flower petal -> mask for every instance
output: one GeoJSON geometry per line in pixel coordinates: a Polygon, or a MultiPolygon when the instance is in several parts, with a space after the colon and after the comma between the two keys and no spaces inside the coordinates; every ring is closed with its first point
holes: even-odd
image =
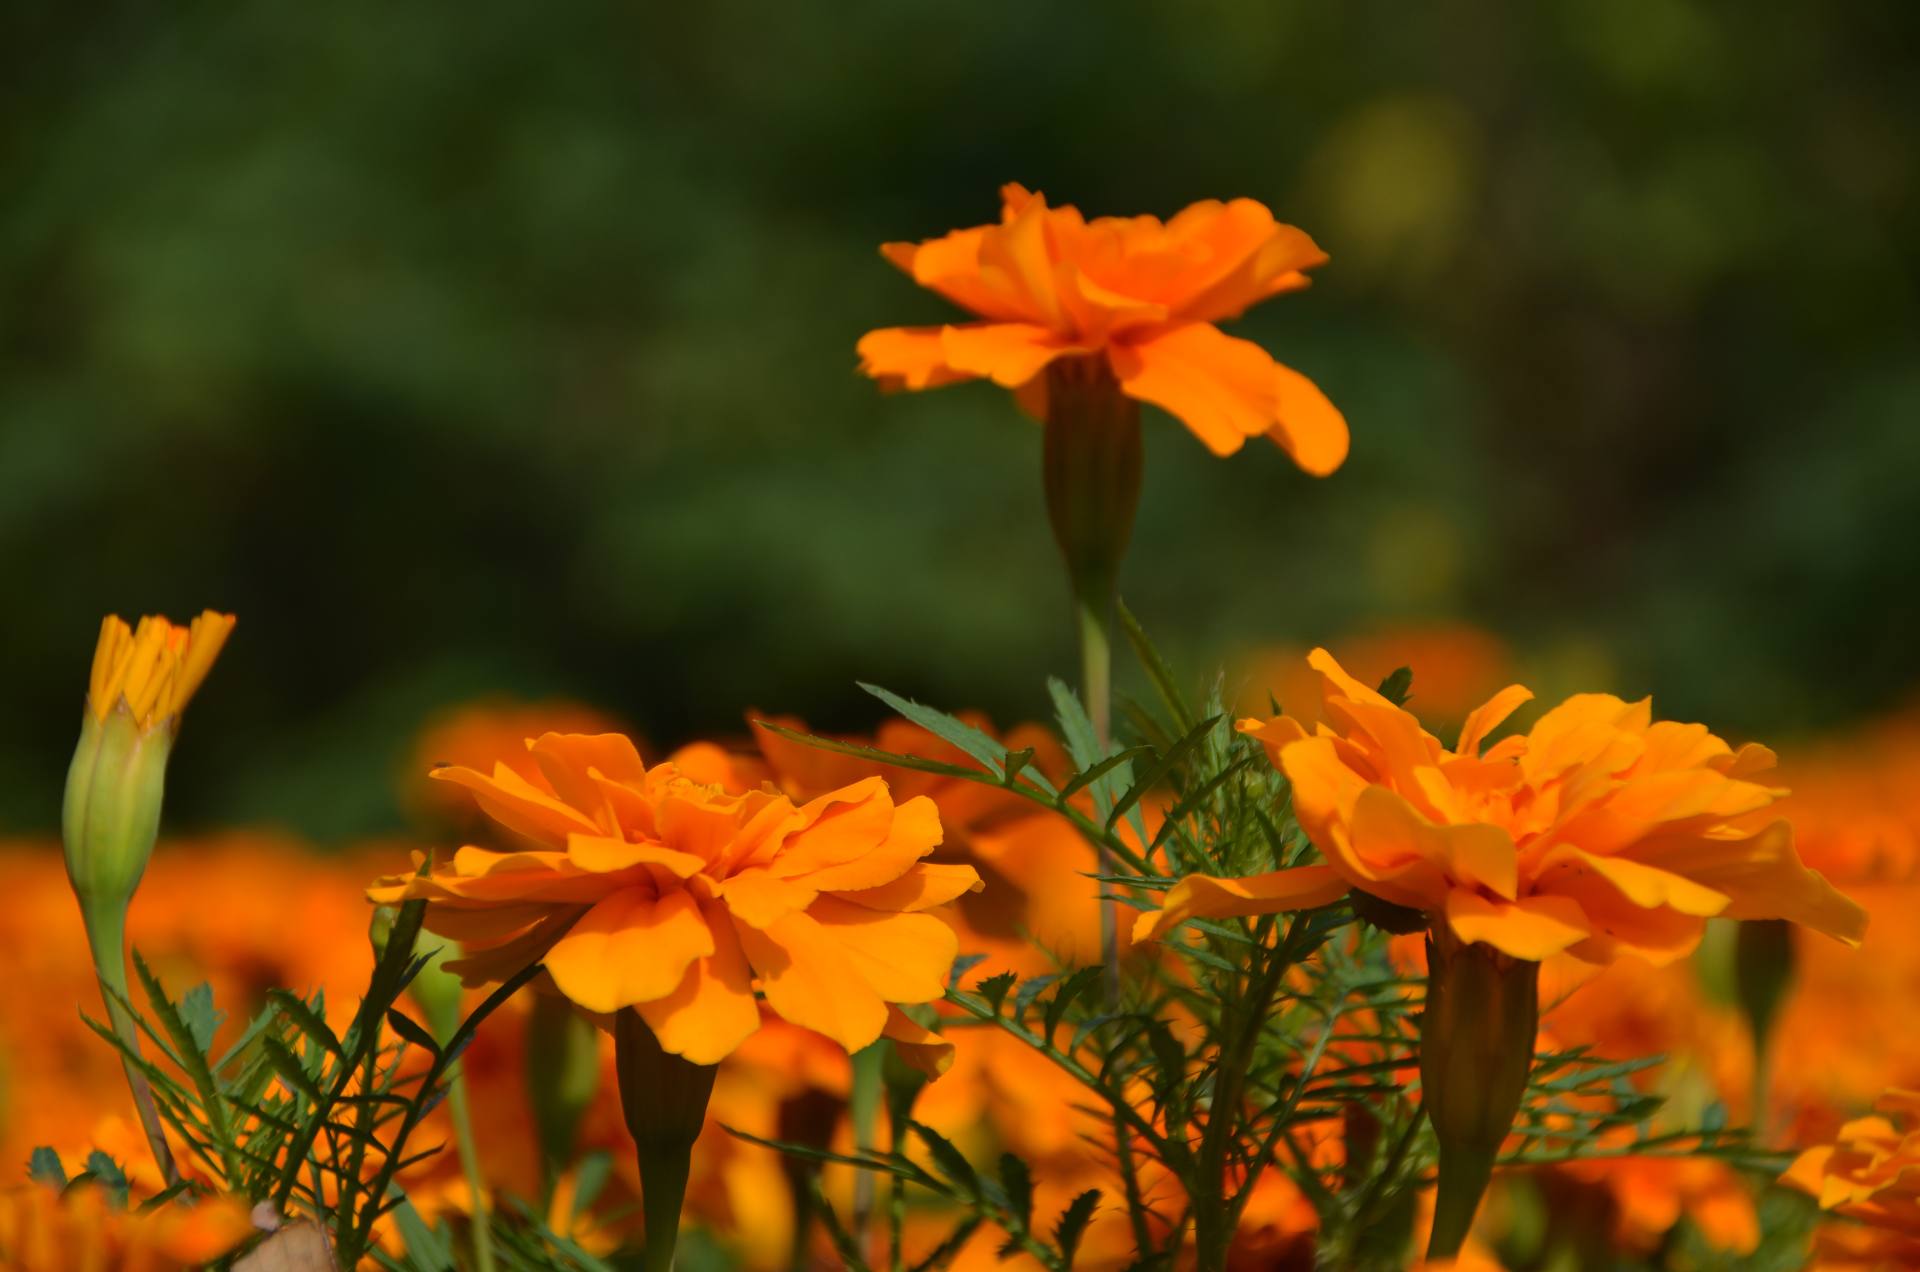
{"type": "Polygon", "coordinates": [[[760,1027],[761,1014],[751,987],[751,971],[738,937],[723,911],[707,903],[699,908],[713,938],[713,954],[696,960],[688,967],[681,982],[672,992],[656,1000],[638,1002],[635,1006],[664,1049],[702,1066],[720,1062],[760,1027]]]}
{"type": "Polygon", "coordinates": [[[973,375],[953,369],[947,362],[940,327],[899,327],[873,330],[864,335],[855,347],[860,360],[859,372],[879,382],[882,388],[892,390],[921,390],[973,379],[973,375]]]}
{"type": "Polygon", "coordinates": [[[538,842],[562,848],[569,833],[599,834],[602,829],[583,813],[537,787],[503,763],[497,763],[491,776],[465,766],[447,766],[431,770],[429,777],[470,788],[482,810],[495,821],[538,842]]]}
{"type": "Polygon", "coordinates": [[[1004,388],[1015,389],[1029,382],[1055,359],[1069,353],[1086,352],[1085,348],[1061,338],[1053,329],[1032,324],[1012,323],[990,323],[943,327],[940,344],[948,366],[964,375],[985,376],[1004,388]]]}
{"type": "Polygon", "coordinates": [[[959,946],[953,929],[933,915],[909,913],[885,914],[823,895],[807,912],[826,936],[840,947],[865,982],[883,999],[896,1003],[926,1002],[942,997],[959,946]]]}
{"type": "Polygon", "coordinates": [[[895,1006],[889,1005],[883,1035],[892,1040],[901,1059],[930,1079],[937,1079],[952,1066],[956,1045],[941,1035],[921,1025],[895,1006]]]}
{"type": "Polygon", "coordinates": [[[609,1013],[636,1003],[662,998],[676,990],[693,960],[715,954],[715,939],[694,897],[680,890],[656,898],[648,890],[633,888],[611,895],[594,906],[549,950],[544,964],[562,993],[587,1010],[609,1013]]]}
{"type": "Polygon", "coordinates": [[[763,931],[734,920],[735,931],[754,971],[758,974],[768,1005],[786,1020],[829,1037],[851,1052],[871,1044],[879,1035],[887,1019],[885,1003],[856,970],[849,955],[808,914],[788,914],[763,931]]]}
{"type": "Polygon", "coordinates": [[[1350,449],[1350,433],[1344,416],[1311,379],[1285,365],[1274,362],[1276,403],[1274,424],[1267,430],[1269,438],[1282,448],[1303,471],[1315,476],[1326,476],[1341,467],[1350,449]]]}
{"type": "Polygon", "coordinates": [[[1161,407],[1183,422],[1216,456],[1236,453],[1248,439],[1265,433],[1276,424],[1280,388],[1274,361],[1258,344],[1228,336],[1209,323],[1189,323],[1169,327],[1152,336],[1111,345],[1108,356],[1125,394],[1161,407]]]}
{"type": "Polygon", "coordinates": [[[1513,957],[1537,962],[1567,949],[1589,935],[1591,929],[1579,905],[1566,897],[1532,896],[1511,902],[1492,900],[1470,889],[1453,889],[1445,901],[1445,916],[1453,932],[1465,943],[1485,943],[1513,957]]]}
{"type": "Polygon", "coordinates": [[[1245,917],[1320,907],[1341,899],[1349,889],[1348,882],[1329,866],[1310,865],[1241,878],[1224,878],[1202,875],[1187,875],[1165,893],[1161,909],[1140,914],[1135,921],[1134,941],[1159,940],[1181,923],[1193,918],[1245,917]]]}
{"type": "Polygon", "coordinates": [[[866,889],[837,891],[835,895],[842,900],[879,911],[896,912],[916,912],[944,904],[966,893],[981,891],[984,885],[977,871],[968,865],[916,862],[900,877],[888,883],[866,889]]]}

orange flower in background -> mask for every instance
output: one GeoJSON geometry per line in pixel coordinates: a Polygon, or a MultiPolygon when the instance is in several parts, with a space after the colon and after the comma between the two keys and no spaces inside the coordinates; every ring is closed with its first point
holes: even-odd
{"type": "Polygon", "coordinates": [[[1323,476],[1338,468],[1348,452],[1346,420],[1307,377],[1276,362],[1257,344],[1226,335],[1215,325],[1272,296],[1308,286],[1306,272],[1328,259],[1310,237],[1251,199],[1197,202],[1164,223],[1152,216],[1084,218],[1074,207],[1049,208],[1042,195],[1012,183],[1003,187],[1000,223],[958,230],[920,243],[888,243],[881,251],[917,282],[981,317],[977,323],[873,330],[858,345],[862,371],[889,388],[923,389],[982,377],[1018,392],[1033,414],[1045,416],[1046,368],[1059,359],[1100,359],[1126,396],[1167,409],[1217,455],[1234,454],[1250,437],[1269,436],[1307,472],[1323,476]]]}
{"type": "Polygon", "coordinates": [[[116,707],[124,705],[143,732],[177,719],[210,671],[235,624],[235,617],[208,610],[183,627],[156,616],[141,617],[136,630],[114,614],[103,619],[94,657],[87,703],[92,718],[103,723],[116,707]]]}
{"type": "Polygon", "coordinates": [[[0,1267],[13,1272],[73,1272],[77,1269],[124,1269],[130,1272],[179,1272],[204,1265],[229,1253],[253,1233],[244,1202],[230,1197],[203,1198],[190,1204],[173,1202],[148,1213],[112,1207],[100,1187],[85,1185],[62,1192],[36,1183],[0,1189],[0,1267]]]}
{"type": "MultiPolygon", "coordinates": [[[[1401,666],[1417,668],[1410,703],[1425,720],[1456,722],[1514,677],[1513,652],[1499,637],[1467,623],[1437,622],[1391,626],[1343,636],[1329,645],[1341,665],[1363,683],[1379,683],[1401,666]]],[[[1275,700],[1305,726],[1318,703],[1320,680],[1300,647],[1264,648],[1237,658],[1227,683],[1242,685],[1235,699],[1238,709],[1248,714],[1264,714],[1275,700]]]]}
{"type": "Polygon", "coordinates": [[[1322,649],[1308,659],[1322,677],[1325,719],[1313,737],[1289,717],[1242,722],[1289,778],[1299,823],[1329,863],[1243,879],[1188,878],[1167,893],[1163,909],[1140,917],[1140,936],[1159,936],[1187,917],[1263,913],[1327,903],[1349,887],[1427,914],[1462,944],[1484,943],[1517,960],[1536,961],[1564,951],[1596,963],[1628,951],[1658,964],[1693,950],[1709,916],[1790,919],[1856,945],[1865,931],[1865,913],[1799,860],[1788,824],[1767,815],[1781,792],[1754,779],[1773,765],[1773,753],[1752,744],[1737,751],[1699,725],[1652,720],[1649,704],[1598,694],[1577,695],[1544,714],[1529,732],[1484,748],[1485,738],[1531,693],[1513,685],[1467,716],[1455,750],[1447,750],[1409,713],[1351,677],[1322,649]]]}
{"type": "Polygon", "coordinates": [[[494,764],[502,761],[522,776],[533,780],[539,768],[525,746],[525,739],[547,733],[604,733],[618,730],[617,722],[603,712],[576,702],[560,699],[531,702],[505,697],[488,697],[452,706],[433,715],[418,731],[401,778],[401,794],[410,807],[441,819],[477,819],[477,812],[464,791],[444,784],[418,781],[419,774],[444,765],[459,765],[491,772],[494,764]]]}
{"type": "Polygon", "coordinates": [[[1782,1181],[1815,1197],[1822,1210],[1866,1224],[1871,1233],[1849,1232],[1836,1226],[1822,1229],[1815,1240],[1819,1267],[1911,1267],[1914,1256],[1920,1256],[1920,1091],[1892,1089],[1876,1102],[1876,1114],[1844,1124],[1835,1142],[1805,1150],[1782,1177],[1782,1181]]]}
{"type": "Polygon", "coordinates": [[[557,989],[582,1008],[602,1015],[634,1007],[667,1052],[701,1065],[716,1064],[760,1026],[755,980],[774,1012],[856,1051],[887,1032],[932,1064],[941,1044],[894,1006],[940,998],[958,944],[950,927],[926,911],[979,885],[971,868],[923,862],[942,837],[933,802],[919,797],[896,806],[883,780],[869,778],[800,805],[767,788],[737,794],[691,778],[670,762],[648,768],[625,736],[548,734],[526,743],[540,770],[533,781],[498,763],[491,774],[454,766],[433,776],[469,788],[487,815],[530,845],[521,851],[461,847],[449,868],[381,879],[368,892],[377,904],[427,899],[429,929],[462,942],[467,956],[448,965],[470,984],[502,980],[539,961],[557,989]]]}

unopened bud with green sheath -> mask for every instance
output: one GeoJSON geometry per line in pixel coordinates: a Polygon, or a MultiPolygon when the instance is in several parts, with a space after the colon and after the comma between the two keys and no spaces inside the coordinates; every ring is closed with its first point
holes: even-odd
{"type": "Polygon", "coordinates": [[[1465,1241],[1501,1148],[1515,1121],[1530,1076],[1538,1022],[1538,963],[1511,957],[1483,943],[1463,943],[1443,924],[1428,934],[1429,975],[1421,1029],[1422,1099],[1439,1147],[1438,1189],[1428,1258],[1453,1257],[1465,1241]]]}
{"type": "MultiPolygon", "coordinates": [[[[80,739],[70,766],[63,802],[62,833],[66,870],[80,908],[107,1010],[121,1039],[137,1053],[137,1031],[126,1006],[125,926],[128,909],[156,843],[164,795],[166,769],[182,711],[210,670],[235,622],[232,617],[207,611],[183,628],[158,617],[144,617],[134,629],[115,615],[103,620],[96,646],[80,739]]],[[[179,1180],[145,1079],[129,1059],[125,1071],[157,1164],[170,1184],[179,1180]]]]}
{"type": "Polygon", "coordinates": [[[624,1120],[635,1142],[642,1187],[645,1230],[643,1272],[671,1272],[681,1212],[689,1176],[692,1149],[703,1126],[718,1066],[697,1064],[664,1050],[647,1023],[630,1007],[614,1013],[617,1078],[624,1120]]]}

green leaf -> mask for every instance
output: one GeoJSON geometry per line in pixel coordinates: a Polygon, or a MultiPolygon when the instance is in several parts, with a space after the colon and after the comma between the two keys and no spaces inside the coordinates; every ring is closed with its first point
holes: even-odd
{"type": "Polygon", "coordinates": [[[320,1014],[301,997],[284,989],[275,988],[268,991],[268,999],[303,1035],[311,1039],[330,1053],[344,1061],[346,1057],[342,1043],[320,1014]]]}
{"type": "Polygon", "coordinates": [[[1378,692],[1396,706],[1404,707],[1410,696],[1413,673],[1409,666],[1401,666],[1388,675],[1378,686],[1378,692]]]}
{"type": "Polygon", "coordinates": [[[58,1189],[65,1187],[68,1181],[64,1167],[57,1152],[49,1146],[37,1146],[31,1150],[28,1168],[28,1177],[35,1182],[58,1189]]]}
{"type": "Polygon", "coordinates": [[[386,1017],[387,1025],[409,1043],[436,1057],[440,1055],[440,1045],[427,1029],[396,1008],[388,1010],[386,1017]]]}
{"type": "Polygon", "coordinates": [[[1018,979],[1016,973],[1009,971],[997,974],[982,982],[978,988],[979,993],[987,1002],[994,1013],[998,1013],[1008,992],[1013,988],[1018,979]]]}
{"type": "MultiPolygon", "coordinates": [[[[1004,745],[984,732],[949,715],[901,697],[879,686],[858,682],[862,690],[879,699],[905,718],[953,745],[982,765],[997,778],[1009,782],[1007,763],[1009,753],[1004,745]]],[[[1051,793],[1051,785],[1037,773],[1028,777],[1034,784],[1051,793]]]]}
{"type": "Polygon", "coordinates": [[[322,1099],[313,1077],[296,1055],[278,1037],[268,1036],[262,1039],[262,1046],[274,1070],[288,1086],[310,1100],[319,1103],[322,1099]]]}
{"type": "MultiPolygon", "coordinates": [[[[759,727],[776,735],[815,749],[849,756],[884,765],[974,781],[983,781],[982,770],[931,759],[887,751],[875,747],[827,738],[792,729],[763,720],[753,722],[759,727]]],[[[993,784],[998,784],[999,772],[992,772],[993,784]]]]}
{"type": "Polygon", "coordinates": [[[1153,684],[1177,729],[1189,728],[1194,717],[1180,695],[1172,669],[1147,636],[1142,626],[1124,603],[1116,601],[1116,609],[1118,618],[1132,650],[1153,684]]]}
{"type": "Polygon", "coordinates": [[[980,954],[966,954],[957,956],[951,964],[947,980],[948,985],[958,985],[967,972],[985,960],[987,956],[980,954]]]}
{"type": "Polygon", "coordinates": [[[1187,733],[1163,753],[1158,761],[1130,787],[1107,816],[1106,823],[1108,830],[1147,793],[1161,782],[1201,744],[1223,717],[1216,714],[1193,726],[1187,733]]]}
{"type": "MultiPolygon", "coordinates": [[[[1060,792],[1060,799],[1064,802],[1092,783],[1125,766],[1129,766],[1133,760],[1152,756],[1153,748],[1144,745],[1129,748],[1113,754],[1072,776],[1060,792]]],[[[1124,773],[1117,774],[1111,783],[1115,788],[1107,797],[1103,810],[1111,807],[1112,799],[1118,796],[1120,783],[1131,782],[1131,768],[1124,773]]]]}
{"type": "Polygon", "coordinates": [[[1055,1030],[1076,998],[1097,984],[1104,971],[1100,966],[1089,966],[1075,971],[1063,981],[1049,1002],[1044,1014],[1044,1024],[1042,1036],[1051,1042],[1055,1030]]]}
{"type": "Polygon", "coordinates": [[[190,1032],[196,1050],[203,1054],[209,1053],[220,1025],[227,1015],[216,1008],[210,984],[203,981],[187,991],[180,1003],[180,1012],[190,1032]]]}
{"type": "Polygon", "coordinates": [[[128,1199],[129,1181],[120,1165],[103,1151],[93,1150],[86,1159],[87,1174],[106,1189],[114,1206],[119,1209],[125,1209],[128,1199]]]}
{"type": "MultiPolygon", "coordinates": [[[[1008,751],[1005,756],[1005,774],[1002,780],[1010,787],[1014,785],[1019,775],[1033,763],[1035,756],[1034,748],[1028,747],[1016,752],[1008,751]]],[[[1046,779],[1036,771],[1036,777],[1042,781],[1046,779]]]]}
{"type": "Polygon", "coordinates": [[[1100,1189],[1091,1189],[1078,1195],[1062,1213],[1055,1227],[1055,1241],[1060,1251],[1063,1265],[1071,1267],[1078,1245],[1083,1237],[1101,1197],[1100,1189]]]}
{"type": "Polygon", "coordinates": [[[405,1244],[408,1266],[418,1272],[442,1272],[455,1266],[452,1236],[438,1227],[430,1227],[409,1200],[404,1198],[392,1210],[395,1225],[405,1244]]]}
{"type": "Polygon", "coordinates": [[[973,1167],[953,1144],[937,1132],[919,1122],[910,1122],[909,1126],[926,1146],[933,1161],[942,1174],[959,1189],[962,1194],[970,1198],[978,1198],[982,1195],[979,1179],[973,1167]]]}
{"type": "MultiPolygon", "coordinates": [[[[1049,677],[1048,689],[1055,706],[1056,716],[1071,759],[1082,771],[1098,767],[1111,757],[1106,749],[1099,745],[1095,729],[1079,698],[1069,686],[1057,678],[1049,677]]],[[[1105,819],[1132,777],[1131,760],[1123,760],[1089,779],[1097,813],[1105,819]]]]}
{"type": "Polygon", "coordinates": [[[1025,1163],[1011,1152],[1002,1154],[999,1164],[999,1173],[1002,1186],[1007,1198],[1008,1209],[1022,1231],[1030,1227],[1033,1198],[1033,1186],[1031,1176],[1025,1163]]]}
{"type": "Polygon", "coordinates": [[[1047,973],[1030,978],[1021,984],[1015,996],[1014,1018],[1018,1019],[1024,1016],[1036,998],[1061,978],[1059,973],[1047,973]]]}
{"type": "Polygon", "coordinates": [[[929,1272],[933,1269],[945,1267],[965,1245],[984,1221],[984,1216],[974,1215],[959,1221],[943,1241],[919,1261],[911,1265],[911,1272],[929,1272]]]}

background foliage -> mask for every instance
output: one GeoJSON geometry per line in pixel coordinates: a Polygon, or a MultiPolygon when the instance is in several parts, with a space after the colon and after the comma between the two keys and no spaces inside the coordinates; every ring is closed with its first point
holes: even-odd
{"type": "Polygon", "coordinates": [[[279,821],[327,839],[390,829],[401,819],[389,778],[422,714],[480,689],[571,695],[613,708],[661,744],[734,728],[753,703],[840,727],[877,719],[855,676],[1013,720],[1045,713],[1031,686],[1071,664],[1063,589],[1041,525],[1037,432],[990,389],[884,399],[853,374],[852,342],[868,327],[947,314],[877,257],[874,245],[990,218],[998,183],[1015,178],[1093,212],[1171,211],[1194,198],[1250,194],[1311,231],[1335,258],[1308,294],[1264,307],[1238,328],[1316,378],[1350,415],[1357,444],[1345,471],[1317,484],[1262,447],[1222,464],[1162,418],[1149,431],[1148,489],[1123,591],[1179,662],[1198,669],[1236,644],[1315,641],[1396,620],[1467,619],[1513,639],[1535,684],[1657,692],[1664,713],[1780,736],[1872,711],[1909,683],[1920,557],[1920,327],[1913,5],[1877,0],[1836,9],[1766,0],[1734,10],[1690,0],[1549,0],[1536,6],[1260,3],[940,5],[859,0],[826,11],[746,4],[467,6],[456,21],[430,10],[12,5],[0,28],[0,568],[14,600],[2,647],[18,674],[0,684],[0,828],[46,830],[98,614],[232,608],[242,624],[174,768],[173,824],[279,821]]]}

